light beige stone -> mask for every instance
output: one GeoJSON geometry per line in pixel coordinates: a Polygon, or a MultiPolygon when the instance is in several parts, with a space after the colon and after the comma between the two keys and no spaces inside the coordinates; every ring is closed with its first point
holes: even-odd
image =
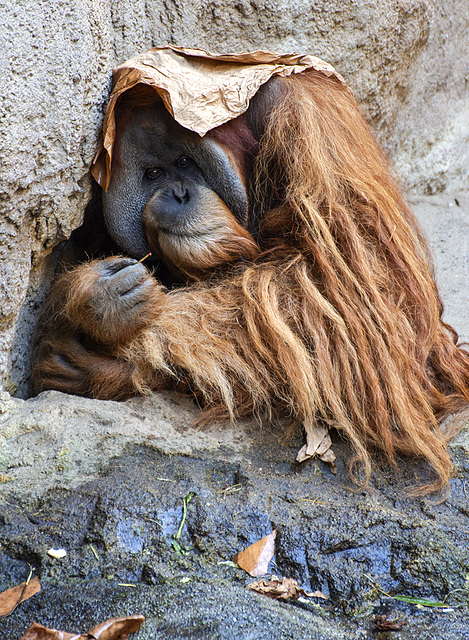
{"type": "Polygon", "coordinates": [[[166,43],[225,51],[236,51],[263,48],[285,52],[309,52],[331,62],[350,84],[376,129],[404,181],[415,193],[468,191],[469,94],[468,81],[469,17],[466,0],[453,0],[443,3],[432,0],[357,0],[277,1],[255,0],[226,3],[219,0],[175,0],[169,4],[158,0],[56,0],[34,3],[6,0],[0,11],[0,327],[0,378],[2,386],[26,394],[32,328],[52,275],[54,259],[46,256],[79,225],[91,190],[88,169],[96,147],[109,88],[112,67],[149,47],[166,43]]]}

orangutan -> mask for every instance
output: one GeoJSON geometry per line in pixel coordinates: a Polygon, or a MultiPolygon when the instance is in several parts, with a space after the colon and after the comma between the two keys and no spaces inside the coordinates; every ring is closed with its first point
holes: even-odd
{"type": "Polygon", "coordinates": [[[117,130],[110,185],[102,195],[102,210],[107,230],[122,254],[83,263],[60,274],[53,289],[35,368],[36,390],[53,389],[101,399],[119,399],[181,384],[202,397],[209,416],[255,416],[265,420],[280,412],[307,426],[323,421],[333,425],[347,437],[368,479],[372,453],[379,452],[393,465],[399,453],[425,458],[437,474],[435,482],[418,489],[423,492],[447,486],[452,468],[445,441],[454,434],[440,432],[438,420],[469,402],[469,353],[458,346],[456,332],[442,320],[442,308],[424,239],[349,88],[337,79],[314,70],[285,78],[273,78],[260,89],[244,114],[201,137],[177,124],[154,93],[139,86],[122,97],[116,108],[117,130]],[[157,265],[170,275],[170,287],[159,282],[157,265]],[[153,262],[136,262],[151,251],[153,262]]]}

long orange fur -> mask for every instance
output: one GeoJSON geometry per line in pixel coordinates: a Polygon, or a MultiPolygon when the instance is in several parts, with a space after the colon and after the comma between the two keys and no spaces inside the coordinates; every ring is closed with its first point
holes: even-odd
{"type": "MultiPolygon", "coordinates": [[[[149,312],[139,327],[117,339],[109,325],[104,334],[91,330],[100,340],[111,367],[122,366],[119,376],[97,375],[91,352],[84,394],[102,398],[118,398],[135,393],[145,393],[182,379],[204,396],[211,415],[226,413],[235,419],[252,413],[267,419],[280,410],[299,422],[325,420],[346,434],[368,481],[373,453],[380,451],[393,466],[399,453],[425,459],[437,474],[435,482],[416,489],[419,494],[447,487],[452,468],[445,441],[455,434],[441,433],[437,421],[469,402],[469,353],[458,346],[456,332],[441,320],[442,306],[434,280],[427,245],[349,89],[336,80],[315,72],[283,79],[284,91],[270,115],[255,163],[253,185],[255,200],[266,203],[255,254],[251,246],[248,260],[236,262],[228,249],[225,268],[218,267],[224,246],[217,247],[213,271],[207,267],[207,246],[202,276],[199,264],[192,265],[193,277],[185,287],[167,292],[155,281],[148,302],[149,312]]],[[[86,278],[92,278],[93,262],[66,273],[52,298],[66,332],[91,329],[91,321],[83,319],[83,305],[76,301],[78,290],[86,297],[86,278]],[[64,289],[72,303],[64,303],[64,289]]],[[[40,389],[52,386],[48,381],[57,370],[55,356],[49,354],[36,367],[40,389]]],[[[185,273],[191,274],[191,265],[184,264],[185,273]]]]}

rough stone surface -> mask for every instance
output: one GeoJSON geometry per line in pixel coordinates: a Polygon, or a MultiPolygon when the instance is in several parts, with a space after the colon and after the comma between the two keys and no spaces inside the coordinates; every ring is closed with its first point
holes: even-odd
{"type": "Polygon", "coordinates": [[[418,193],[468,191],[469,124],[466,115],[469,108],[468,72],[469,22],[466,0],[450,0],[443,5],[435,0],[351,0],[283,1],[274,3],[258,0],[229,3],[221,1],[102,0],[58,0],[30,4],[6,0],[1,8],[0,95],[0,377],[1,385],[24,395],[27,389],[22,374],[28,367],[31,331],[51,277],[54,260],[47,256],[52,248],[78,225],[90,193],[88,169],[96,147],[110,84],[110,70],[119,62],[154,45],[166,43],[230,51],[259,48],[312,52],[333,63],[349,82],[389,152],[405,184],[418,193]]]}
{"type": "MultiPolygon", "coordinates": [[[[32,621],[68,631],[85,630],[111,616],[145,614],[147,621],[135,639],[236,638],[243,640],[302,638],[328,639],[374,637],[372,621],[377,615],[406,616],[407,623],[396,638],[460,639],[469,638],[468,588],[469,552],[467,485],[469,470],[469,429],[463,430],[451,447],[455,468],[450,497],[443,504],[405,497],[405,488],[428,479],[428,469],[414,461],[401,461],[398,471],[376,467],[369,488],[354,491],[345,469],[351,451],[334,435],[339,471],[334,477],[325,465],[313,461],[300,466],[293,462],[302,438],[278,439],[282,432],[257,428],[248,423],[235,427],[217,425],[204,433],[189,427],[198,412],[192,403],[172,393],[118,403],[82,399],[47,391],[33,400],[24,401],[3,395],[0,402],[0,582],[5,589],[26,579],[31,565],[41,581],[42,590],[1,623],[1,637],[17,640],[32,621]],[[295,603],[277,603],[243,589],[253,579],[230,564],[235,554],[277,528],[274,559],[268,571],[295,579],[307,592],[320,589],[330,600],[304,599],[295,603]],[[182,498],[193,492],[180,540],[187,554],[179,555],[172,544],[182,519],[182,498]],[[448,607],[421,609],[385,594],[444,601],[448,607]],[[49,548],[66,549],[66,557],[57,561],[46,554],[49,548]]],[[[462,425],[469,425],[469,410],[458,418],[462,425]]]]}
{"type": "Polygon", "coordinates": [[[430,197],[414,196],[411,200],[412,208],[425,232],[432,252],[435,268],[437,284],[445,307],[443,316],[444,320],[453,326],[458,333],[461,341],[469,343],[469,198],[467,194],[461,194],[456,197],[438,194],[430,197]]]}

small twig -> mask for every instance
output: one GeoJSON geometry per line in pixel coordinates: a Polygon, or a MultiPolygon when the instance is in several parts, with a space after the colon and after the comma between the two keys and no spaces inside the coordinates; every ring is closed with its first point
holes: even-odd
{"type": "Polygon", "coordinates": [[[152,252],[149,252],[148,254],[143,257],[139,260],[138,259],[137,264],[140,263],[141,263],[145,260],[152,255],[152,252]]]}
{"type": "Polygon", "coordinates": [[[242,490],[242,485],[238,483],[238,484],[233,485],[217,491],[223,495],[224,497],[233,493],[238,492],[242,490]]]}
{"type": "Polygon", "coordinates": [[[327,506],[327,503],[321,502],[320,502],[318,498],[313,498],[315,499],[305,497],[303,498],[298,498],[298,502],[302,501],[305,502],[309,502],[313,504],[313,505],[316,504],[323,506],[327,506]]]}
{"type": "Polygon", "coordinates": [[[393,596],[382,590],[378,585],[371,577],[366,574],[363,574],[365,578],[369,580],[372,584],[374,588],[375,588],[386,596],[390,598],[393,598],[393,596]]]}
{"type": "Polygon", "coordinates": [[[160,528],[162,528],[162,524],[157,520],[148,516],[144,516],[144,519],[155,524],[160,528]]]}

